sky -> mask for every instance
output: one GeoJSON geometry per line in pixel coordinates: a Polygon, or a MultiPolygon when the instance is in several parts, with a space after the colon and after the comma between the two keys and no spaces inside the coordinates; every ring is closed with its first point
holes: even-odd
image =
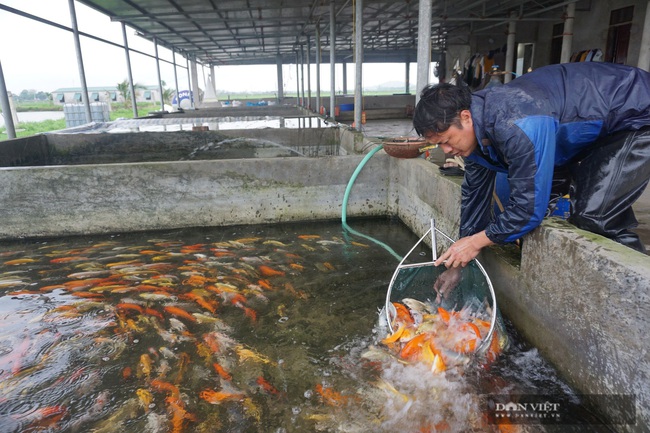
{"type": "MultiPolygon", "coordinates": [[[[0,9],[0,58],[7,90],[18,95],[24,89],[48,92],[61,88],[81,86],[73,36],[71,32],[20,16],[0,9]]],[[[87,87],[114,86],[128,78],[125,51],[120,48],[81,36],[80,41],[87,87]]],[[[277,91],[276,65],[260,65],[256,66],[215,66],[216,87],[227,91],[242,92],[277,91]]],[[[75,1],[75,8],[79,30],[102,38],[123,45],[121,24],[90,8],[75,1]]],[[[0,4],[70,27],[71,21],[68,0],[0,0],[0,4]]],[[[364,64],[362,71],[364,88],[376,86],[389,81],[405,82],[405,67],[404,63],[386,64],[364,64]]],[[[131,52],[131,63],[134,82],[145,85],[157,85],[156,61],[152,58],[131,52]]],[[[154,55],[154,44],[134,34],[135,30],[127,27],[127,39],[130,48],[154,55]]],[[[297,88],[295,63],[283,65],[283,82],[284,92],[295,93],[297,88]]],[[[188,82],[185,58],[176,55],[179,90],[187,89],[188,82]]],[[[161,78],[170,89],[174,87],[174,68],[170,63],[160,62],[161,78]]],[[[321,90],[330,90],[330,64],[321,64],[321,90]]],[[[355,77],[353,64],[348,64],[347,69],[348,92],[353,92],[355,77]]],[[[205,80],[210,72],[207,67],[198,71],[200,87],[205,90],[205,80]]],[[[336,64],[337,91],[342,89],[342,65],[336,64]]],[[[172,52],[159,46],[159,57],[172,62],[172,52]]],[[[416,81],[416,65],[412,64],[410,68],[410,83],[413,89],[416,81]]],[[[315,91],[316,65],[312,65],[311,76],[312,95],[315,91]]]]}

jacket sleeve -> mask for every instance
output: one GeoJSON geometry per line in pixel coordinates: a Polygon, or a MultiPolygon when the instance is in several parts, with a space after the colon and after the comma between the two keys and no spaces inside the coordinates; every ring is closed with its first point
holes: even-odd
{"type": "Polygon", "coordinates": [[[465,174],[462,186],[461,217],[461,222],[459,232],[460,237],[469,236],[481,231],[490,223],[491,213],[492,191],[494,190],[495,172],[469,159],[465,159],[465,174]]]}
{"type": "Polygon", "coordinates": [[[557,129],[557,121],[550,116],[530,116],[521,119],[506,127],[505,135],[508,139],[498,140],[502,144],[501,149],[508,164],[508,181],[510,189],[510,195],[509,200],[503,212],[492,222],[486,226],[486,236],[495,243],[506,243],[514,241],[538,226],[544,218],[548,205],[553,176],[555,152],[555,133],[557,129]]]}

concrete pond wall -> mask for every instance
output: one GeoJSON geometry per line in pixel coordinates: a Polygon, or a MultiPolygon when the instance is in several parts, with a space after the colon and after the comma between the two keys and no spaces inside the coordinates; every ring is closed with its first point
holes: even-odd
{"type": "MultiPolygon", "coordinates": [[[[339,155],[314,158],[287,156],[203,160],[143,161],[64,165],[36,165],[39,153],[50,157],[67,146],[72,153],[76,139],[84,142],[84,136],[9,140],[2,143],[0,154],[4,168],[0,168],[0,239],[105,233],[200,226],[219,226],[341,218],[342,200],[349,180],[373,144],[358,134],[341,127],[315,133],[339,142],[339,155]]],[[[647,331],[650,327],[650,258],[606,239],[574,228],[562,220],[550,219],[526,237],[522,247],[491,247],[479,257],[492,279],[501,311],[579,393],[587,395],[636,395],[637,424],[614,426],[617,431],[647,431],[650,427],[650,359],[647,331]]],[[[347,217],[397,216],[419,236],[427,230],[433,217],[441,231],[456,236],[460,209],[460,179],[441,176],[436,166],[423,159],[395,159],[380,151],[368,160],[351,188],[347,209],[347,217]]],[[[209,141],[209,134],[188,132],[181,135],[165,134],[185,146],[187,140],[209,141]]],[[[266,130],[253,134],[274,141],[283,139],[266,130]]],[[[147,137],[143,132],[126,147],[137,154],[134,143],[147,137]]],[[[612,408],[602,404],[597,410],[607,417],[612,408]]],[[[314,141],[318,138],[303,136],[300,140],[314,141]]]]}

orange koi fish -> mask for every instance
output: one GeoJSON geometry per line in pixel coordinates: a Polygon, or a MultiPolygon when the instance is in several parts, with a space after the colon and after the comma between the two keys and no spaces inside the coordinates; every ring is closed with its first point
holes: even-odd
{"type": "Polygon", "coordinates": [[[315,239],[319,239],[322,237],[318,235],[298,235],[298,238],[301,239],[306,240],[315,239]]]}
{"type": "Polygon", "coordinates": [[[194,293],[186,293],[183,297],[194,301],[200,306],[214,314],[218,307],[218,303],[214,300],[208,300],[201,296],[194,293]]]}
{"type": "Polygon", "coordinates": [[[262,376],[258,376],[256,380],[256,382],[266,393],[275,395],[279,395],[281,393],[262,376]]]}
{"type": "Polygon", "coordinates": [[[180,398],[170,396],[165,399],[165,401],[167,404],[167,409],[171,416],[172,433],[181,433],[185,431],[185,424],[184,426],[186,420],[192,421],[196,421],[196,417],[185,410],[184,404],[180,398]]]}
{"type": "Polygon", "coordinates": [[[203,399],[212,404],[217,404],[221,403],[225,401],[237,401],[241,400],[245,398],[245,394],[241,393],[230,392],[216,391],[207,389],[202,391],[199,396],[203,399]]]}
{"type": "Polygon", "coordinates": [[[130,311],[134,311],[141,314],[144,312],[144,308],[141,306],[136,304],[130,303],[118,303],[116,306],[117,310],[130,311]]]}
{"type": "Polygon", "coordinates": [[[72,257],[67,257],[55,258],[50,260],[50,263],[57,264],[68,263],[82,261],[86,261],[91,260],[87,257],[79,256],[70,256],[72,257]]]}
{"type": "Polygon", "coordinates": [[[273,290],[273,288],[269,281],[265,279],[259,279],[258,282],[257,282],[260,287],[266,290],[273,290]]]}
{"type": "Polygon", "coordinates": [[[122,372],[123,379],[125,379],[125,380],[130,378],[132,374],[132,369],[128,366],[124,368],[122,372]]]}
{"type": "Polygon", "coordinates": [[[196,322],[197,319],[186,311],[178,307],[172,306],[166,306],[165,305],[164,310],[170,314],[175,316],[181,318],[188,320],[192,322],[196,322]]]}
{"type": "Polygon", "coordinates": [[[219,364],[217,363],[213,363],[213,367],[218,374],[221,378],[228,381],[232,380],[232,376],[219,364]]]}
{"type": "Polygon", "coordinates": [[[329,387],[325,387],[321,384],[317,384],[315,389],[317,393],[322,397],[323,402],[331,406],[339,407],[348,404],[350,398],[349,396],[345,396],[335,391],[329,387]]]}
{"type": "Polygon", "coordinates": [[[277,276],[284,276],[285,272],[277,270],[265,265],[262,265],[258,267],[258,269],[262,275],[266,277],[277,276]]]}
{"type": "Polygon", "coordinates": [[[155,391],[162,393],[167,393],[172,396],[177,398],[181,395],[179,389],[177,386],[165,381],[158,379],[153,379],[150,383],[151,388],[155,391]]]}

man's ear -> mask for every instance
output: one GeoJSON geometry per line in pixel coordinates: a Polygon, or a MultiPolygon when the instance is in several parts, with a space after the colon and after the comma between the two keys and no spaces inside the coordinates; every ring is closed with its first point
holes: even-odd
{"type": "Polygon", "coordinates": [[[471,126],[473,123],[473,121],[471,113],[469,110],[462,110],[459,114],[461,125],[466,126],[471,126]]]}

